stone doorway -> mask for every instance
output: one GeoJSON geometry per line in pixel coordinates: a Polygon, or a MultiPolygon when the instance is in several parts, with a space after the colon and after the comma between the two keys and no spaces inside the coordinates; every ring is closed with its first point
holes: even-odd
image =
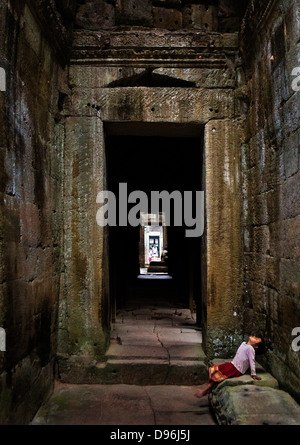
{"type": "MultiPolygon", "coordinates": [[[[205,192],[205,226],[201,244],[200,266],[196,273],[201,282],[201,297],[200,318],[203,329],[203,346],[207,354],[213,355],[218,348],[227,348],[229,354],[240,339],[237,334],[242,318],[237,316],[241,300],[242,274],[241,245],[240,154],[240,122],[234,119],[235,103],[233,92],[229,89],[202,90],[197,88],[151,87],[81,88],[79,84],[74,90],[72,106],[65,125],[65,140],[66,148],[64,189],[70,198],[64,202],[64,220],[65,270],[60,302],[59,317],[58,360],[62,357],[74,369],[74,360],[82,365],[82,360],[102,360],[109,343],[110,330],[116,311],[116,300],[110,272],[109,247],[109,231],[107,227],[100,228],[95,220],[98,207],[96,198],[99,191],[109,190],[109,181],[107,140],[122,137],[122,145],[126,146],[124,137],[134,138],[149,137],[183,139],[203,139],[202,188],[205,192]],[[218,109],[218,119],[211,117],[213,109],[218,109]],[[222,342],[226,336],[226,346],[222,342]]],[[[138,273],[138,253],[131,264],[135,264],[138,273]]],[[[139,233],[133,231],[136,242],[138,247],[139,233]]],[[[79,65],[80,78],[87,78],[79,65]]],[[[190,249],[196,256],[199,249],[190,249]]],[[[90,71],[91,67],[85,66],[84,70],[90,71]]],[[[185,152],[182,159],[188,159],[185,152]]]]}
{"type": "MultiPolygon", "coordinates": [[[[198,136],[188,137],[188,133],[173,137],[165,131],[161,131],[162,125],[148,128],[146,123],[140,135],[126,135],[124,129],[117,129],[111,133],[107,132],[105,140],[106,150],[108,188],[118,197],[117,209],[121,198],[120,184],[126,185],[127,197],[130,193],[140,190],[147,195],[148,210],[151,211],[151,197],[153,191],[163,192],[161,204],[166,203],[170,211],[162,215],[160,221],[157,215],[151,226],[137,227],[123,226],[109,227],[110,289],[110,298],[116,308],[120,308],[137,297],[139,303],[142,298],[151,303],[158,301],[162,304],[174,306],[178,304],[187,308],[198,308],[199,323],[201,323],[201,287],[200,283],[201,269],[201,237],[187,237],[187,224],[194,217],[196,205],[198,218],[194,224],[198,226],[204,215],[199,215],[199,206],[196,201],[196,191],[202,190],[203,150],[203,129],[199,125],[198,136]],[[155,255],[151,263],[146,259],[143,264],[148,267],[151,276],[140,276],[140,252],[141,232],[145,230],[149,233],[141,250],[149,252],[149,245],[155,255]],[[164,275],[160,263],[163,239],[168,240],[169,259],[167,276],[164,275]],[[189,207],[184,199],[186,191],[192,192],[193,201],[189,207]],[[175,212],[182,216],[180,221],[175,216],[175,212]],[[156,164],[152,165],[155,158],[156,164]]],[[[137,204],[128,205],[128,212],[137,204]]]]}

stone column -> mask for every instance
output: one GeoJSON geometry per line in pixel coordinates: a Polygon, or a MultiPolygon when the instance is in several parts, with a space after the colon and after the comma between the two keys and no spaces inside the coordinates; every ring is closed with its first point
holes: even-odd
{"type": "Polygon", "coordinates": [[[240,169],[240,133],[238,123],[230,119],[210,120],[205,127],[206,197],[207,228],[205,233],[207,258],[207,275],[206,282],[207,314],[206,349],[209,357],[217,356],[222,353],[222,357],[231,356],[242,337],[241,327],[242,319],[241,305],[242,301],[242,246],[241,223],[241,192],[240,169]]]}
{"type": "Polygon", "coordinates": [[[98,115],[89,117],[69,117],[66,121],[65,132],[64,191],[64,269],[60,301],[59,318],[59,330],[58,353],[60,357],[67,356],[86,356],[90,360],[101,358],[107,346],[108,326],[110,322],[110,310],[108,282],[108,239],[106,229],[98,226],[96,219],[96,214],[99,206],[96,202],[97,194],[106,188],[105,152],[103,130],[103,125],[98,115]]]}

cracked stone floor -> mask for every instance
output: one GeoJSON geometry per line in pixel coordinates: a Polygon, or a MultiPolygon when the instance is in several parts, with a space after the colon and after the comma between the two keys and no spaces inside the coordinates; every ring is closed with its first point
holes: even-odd
{"type": "Polygon", "coordinates": [[[111,334],[111,343],[106,356],[131,357],[138,357],[164,359],[169,361],[173,358],[188,358],[193,359],[199,353],[202,342],[202,334],[200,328],[197,328],[195,315],[189,309],[179,308],[169,308],[153,306],[147,306],[147,307],[119,310],[111,334]]]}
{"type": "MultiPolygon", "coordinates": [[[[157,384],[153,385],[127,384],[114,384],[110,385],[92,384],[77,385],[67,384],[57,382],[54,393],[49,401],[40,409],[32,423],[34,425],[213,425],[217,424],[209,404],[208,396],[200,400],[194,397],[194,393],[203,385],[185,384],[157,384]]],[[[111,332],[111,343],[107,353],[108,358],[125,359],[134,361],[137,359],[150,360],[149,369],[154,361],[170,363],[177,360],[192,361],[202,351],[201,344],[202,340],[201,331],[195,324],[195,317],[189,309],[158,307],[149,305],[145,307],[127,308],[118,312],[116,321],[111,332]]]]}

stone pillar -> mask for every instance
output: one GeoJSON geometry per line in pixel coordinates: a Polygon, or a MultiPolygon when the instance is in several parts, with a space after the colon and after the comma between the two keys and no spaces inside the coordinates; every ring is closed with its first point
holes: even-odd
{"type": "Polygon", "coordinates": [[[206,351],[209,357],[218,356],[222,353],[222,357],[231,356],[242,337],[241,327],[242,319],[241,305],[242,301],[242,252],[241,229],[241,193],[240,170],[240,133],[238,123],[230,119],[210,120],[205,127],[206,196],[207,227],[205,237],[206,241],[207,267],[206,289],[207,307],[206,351]]]}
{"type": "Polygon", "coordinates": [[[65,262],[62,283],[60,307],[58,352],[59,357],[68,356],[86,356],[90,360],[101,358],[107,346],[108,326],[110,322],[110,312],[108,275],[108,238],[106,229],[98,226],[96,219],[96,214],[99,206],[96,202],[97,194],[106,188],[105,150],[103,132],[103,124],[98,116],[90,117],[69,117],[66,121],[64,172],[64,258],[65,262]]]}

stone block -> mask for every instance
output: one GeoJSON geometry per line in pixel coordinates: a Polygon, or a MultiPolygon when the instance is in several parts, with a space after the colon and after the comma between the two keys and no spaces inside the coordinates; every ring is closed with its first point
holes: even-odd
{"type": "Polygon", "coordinates": [[[111,28],[115,25],[115,9],[113,5],[103,0],[96,1],[89,1],[86,3],[79,6],[76,16],[75,22],[77,27],[89,30],[99,30],[111,28]]]}
{"type": "Polygon", "coordinates": [[[148,385],[155,385],[159,384],[170,385],[197,385],[205,383],[207,379],[207,367],[202,361],[173,360],[169,361],[165,359],[144,359],[140,358],[135,360],[129,359],[109,359],[106,363],[104,368],[99,369],[99,375],[98,380],[103,383],[127,384],[148,385]]]}
{"type": "Polygon", "coordinates": [[[103,253],[105,238],[103,229],[97,225],[96,216],[99,207],[96,201],[97,194],[102,190],[106,190],[105,180],[106,174],[102,139],[103,135],[103,126],[101,120],[96,118],[88,119],[84,117],[70,117],[66,122],[66,143],[74,148],[65,155],[65,186],[68,191],[65,196],[63,210],[64,214],[65,246],[64,254],[66,271],[63,290],[64,301],[60,314],[60,325],[67,333],[68,341],[65,337],[65,333],[60,332],[58,350],[63,353],[66,347],[74,353],[89,351],[92,356],[102,355],[106,337],[102,330],[98,296],[103,284],[103,253]],[[82,305],[86,305],[90,308],[88,312],[82,312],[82,305]],[[71,314],[65,318],[65,310],[71,314]]]}
{"type": "Polygon", "coordinates": [[[72,99],[72,104],[73,112],[88,116],[95,116],[99,113],[103,121],[111,121],[160,122],[165,122],[182,123],[191,122],[204,123],[208,121],[211,117],[217,111],[218,118],[228,117],[232,117],[234,113],[234,98],[231,89],[215,89],[211,90],[169,87],[170,88],[159,88],[143,87],[129,88],[116,88],[94,89],[91,94],[87,89],[74,92],[72,99]],[[95,105],[87,107],[88,103],[95,105]]]}
{"type": "Polygon", "coordinates": [[[142,68],[128,66],[112,67],[86,66],[78,65],[74,65],[70,67],[70,84],[72,84],[73,90],[80,89],[94,89],[98,88],[107,87],[112,83],[122,79],[137,76],[146,70],[142,68]]]}
{"type": "Polygon", "coordinates": [[[170,9],[157,7],[153,7],[153,23],[156,28],[161,28],[169,30],[177,30],[182,28],[182,12],[175,9],[170,9]]]}
{"type": "Polygon", "coordinates": [[[1,390],[0,405],[0,425],[28,425],[35,414],[36,407],[39,407],[44,400],[50,395],[53,387],[53,363],[41,368],[37,357],[32,353],[31,357],[25,357],[14,370],[11,382],[8,386],[7,383],[10,378],[6,372],[0,375],[1,390]]]}
{"type": "Polygon", "coordinates": [[[263,226],[254,227],[253,236],[254,234],[254,241],[253,250],[256,252],[266,253],[271,250],[270,249],[270,238],[269,227],[265,225],[261,225],[263,226]]]}
{"type": "Polygon", "coordinates": [[[275,289],[279,289],[280,287],[280,258],[279,258],[272,256],[266,256],[265,275],[264,273],[265,278],[265,282],[267,286],[274,287],[275,289]]]}
{"type": "Polygon", "coordinates": [[[262,168],[258,167],[256,168],[252,168],[245,172],[244,176],[245,180],[244,187],[245,192],[245,196],[249,197],[258,195],[265,191],[266,191],[266,179],[262,173],[261,169],[262,168]]]}
{"type": "MultiPolygon", "coordinates": [[[[273,99],[275,107],[279,108],[282,106],[283,102],[287,100],[291,94],[289,90],[287,81],[288,81],[286,74],[286,59],[280,63],[274,70],[272,74],[272,88],[266,88],[267,91],[273,99]]],[[[264,101],[267,105],[269,113],[272,112],[272,104],[264,101]]]]}
{"type": "Polygon", "coordinates": [[[39,209],[36,205],[31,203],[25,202],[26,203],[21,203],[20,208],[20,221],[21,227],[20,234],[23,243],[33,246],[37,246],[40,242],[41,224],[39,209]]]}
{"type": "Polygon", "coordinates": [[[96,47],[100,49],[100,50],[105,47],[109,46],[111,37],[111,35],[108,31],[102,30],[104,31],[95,31],[93,32],[89,30],[75,30],[73,36],[73,55],[75,49],[81,48],[85,51],[85,55],[90,53],[86,53],[86,47],[96,47]]]}
{"type": "Polygon", "coordinates": [[[270,254],[275,257],[279,258],[281,257],[293,259],[299,259],[300,255],[300,246],[299,231],[300,217],[296,215],[296,217],[278,221],[270,225],[270,254]]]}
{"type": "Polygon", "coordinates": [[[264,284],[269,287],[279,290],[280,286],[280,259],[265,254],[257,253],[250,253],[245,256],[245,288],[250,295],[251,293],[251,302],[252,300],[252,295],[254,291],[253,286],[254,286],[253,282],[264,284]]]}
{"type": "Polygon", "coordinates": [[[15,196],[5,195],[4,202],[5,207],[5,211],[1,218],[1,224],[3,232],[4,237],[7,243],[9,241],[14,241],[18,243],[20,241],[21,227],[19,215],[20,214],[19,203],[15,196]]]}
{"type": "Polygon", "coordinates": [[[156,68],[153,72],[164,76],[168,76],[171,78],[183,80],[194,83],[195,87],[202,88],[220,88],[233,87],[236,81],[235,77],[231,70],[203,68],[200,69],[196,68],[156,68]]]}
{"type": "Polygon", "coordinates": [[[296,132],[289,136],[284,140],[283,147],[283,156],[284,172],[286,177],[292,176],[294,174],[298,172],[299,168],[300,159],[299,155],[300,139],[300,128],[296,132]]]}
{"type": "Polygon", "coordinates": [[[240,162],[239,154],[240,150],[240,127],[233,122],[228,120],[212,120],[206,125],[205,132],[206,156],[206,188],[208,192],[206,198],[207,217],[210,222],[208,229],[207,271],[208,293],[208,306],[207,315],[208,323],[212,329],[215,324],[220,328],[220,321],[215,321],[216,314],[222,312],[222,327],[232,332],[239,323],[239,318],[234,316],[239,299],[241,284],[239,270],[241,266],[241,245],[242,241],[240,223],[241,208],[239,198],[241,194],[240,174],[239,170],[240,162]],[[222,276],[218,275],[217,270],[222,270],[222,276]],[[225,261],[229,256],[230,262],[225,261]]]}
{"type": "Polygon", "coordinates": [[[203,384],[207,382],[207,367],[204,362],[200,361],[190,360],[174,360],[176,359],[170,361],[170,368],[165,380],[164,384],[169,385],[199,385],[203,384]]]}
{"type": "Polygon", "coordinates": [[[253,196],[252,195],[249,199],[249,212],[251,220],[253,225],[259,225],[263,224],[264,225],[269,224],[270,220],[268,210],[268,196],[270,196],[266,193],[262,193],[264,194],[253,196]]]}
{"type": "Polygon", "coordinates": [[[292,397],[287,393],[281,390],[269,387],[253,385],[233,386],[225,385],[216,392],[212,394],[211,402],[218,420],[219,424],[228,425],[298,425],[300,421],[300,407],[292,397]]]}
{"type": "Polygon", "coordinates": [[[153,26],[152,4],[152,0],[117,0],[116,7],[116,25],[139,26],[153,26]]]}
{"type": "MultiPolygon", "coordinates": [[[[299,404],[300,398],[300,378],[299,374],[300,366],[300,357],[299,351],[297,352],[291,350],[291,348],[287,354],[282,354],[278,349],[277,345],[273,345],[275,346],[274,350],[268,353],[268,364],[270,368],[278,380],[284,385],[284,389],[290,393],[295,399],[299,404]]],[[[278,329],[275,336],[278,337],[278,329]]]]}
{"type": "Polygon", "coordinates": [[[295,132],[299,129],[299,92],[294,92],[294,93],[286,103],[282,106],[282,110],[284,114],[285,124],[283,130],[283,135],[286,137],[295,132]]]}
{"type": "Polygon", "coordinates": [[[105,355],[107,357],[110,359],[116,358],[129,360],[129,359],[133,360],[143,358],[154,359],[152,358],[168,360],[168,354],[166,349],[162,347],[160,343],[156,342],[156,344],[148,344],[145,350],[145,343],[140,345],[136,344],[135,345],[129,344],[129,345],[125,343],[121,345],[112,343],[109,347],[105,355]]]}
{"type": "Polygon", "coordinates": [[[281,203],[280,210],[281,219],[285,219],[289,218],[294,217],[300,214],[299,188],[300,172],[297,172],[296,174],[290,177],[282,184],[280,192],[280,196],[279,198],[281,203]]]}
{"type": "MultiPolygon", "coordinates": [[[[255,313],[265,315],[267,311],[267,295],[268,289],[261,280],[262,277],[258,275],[256,278],[257,281],[255,281],[251,282],[251,299],[252,307],[255,313]]],[[[261,331],[262,327],[263,327],[264,328],[264,324],[263,326],[258,322],[257,322],[255,326],[251,330],[251,332],[254,328],[257,332],[265,332],[264,331],[264,329],[261,331]]]]}
{"type": "Polygon", "coordinates": [[[214,5],[195,4],[191,4],[187,5],[183,8],[183,28],[190,28],[199,29],[206,32],[218,32],[218,25],[217,10],[214,5]]]}
{"type": "Polygon", "coordinates": [[[7,279],[10,280],[25,278],[29,280],[33,279],[36,275],[37,254],[35,249],[31,249],[18,243],[12,242],[8,242],[7,245],[5,258],[5,262],[7,266],[7,279]]]}
{"type": "Polygon", "coordinates": [[[264,131],[261,129],[251,137],[249,144],[249,168],[256,166],[258,169],[261,168],[263,158],[265,150],[265,136],[264,131]]]}
{"type": "Polygon", "coordinates": [[[280,289],[283,296],[282,303],[281,314],[284,319],[284,321],[287,325],[292,327],[299,326],[299,300],[297,301],[300,295],[300,273],[299,269],[300,261],[299,259],[295,260],[287,258],[282,258],[280,262],[280,272],[281,284],[280,289]]]}

